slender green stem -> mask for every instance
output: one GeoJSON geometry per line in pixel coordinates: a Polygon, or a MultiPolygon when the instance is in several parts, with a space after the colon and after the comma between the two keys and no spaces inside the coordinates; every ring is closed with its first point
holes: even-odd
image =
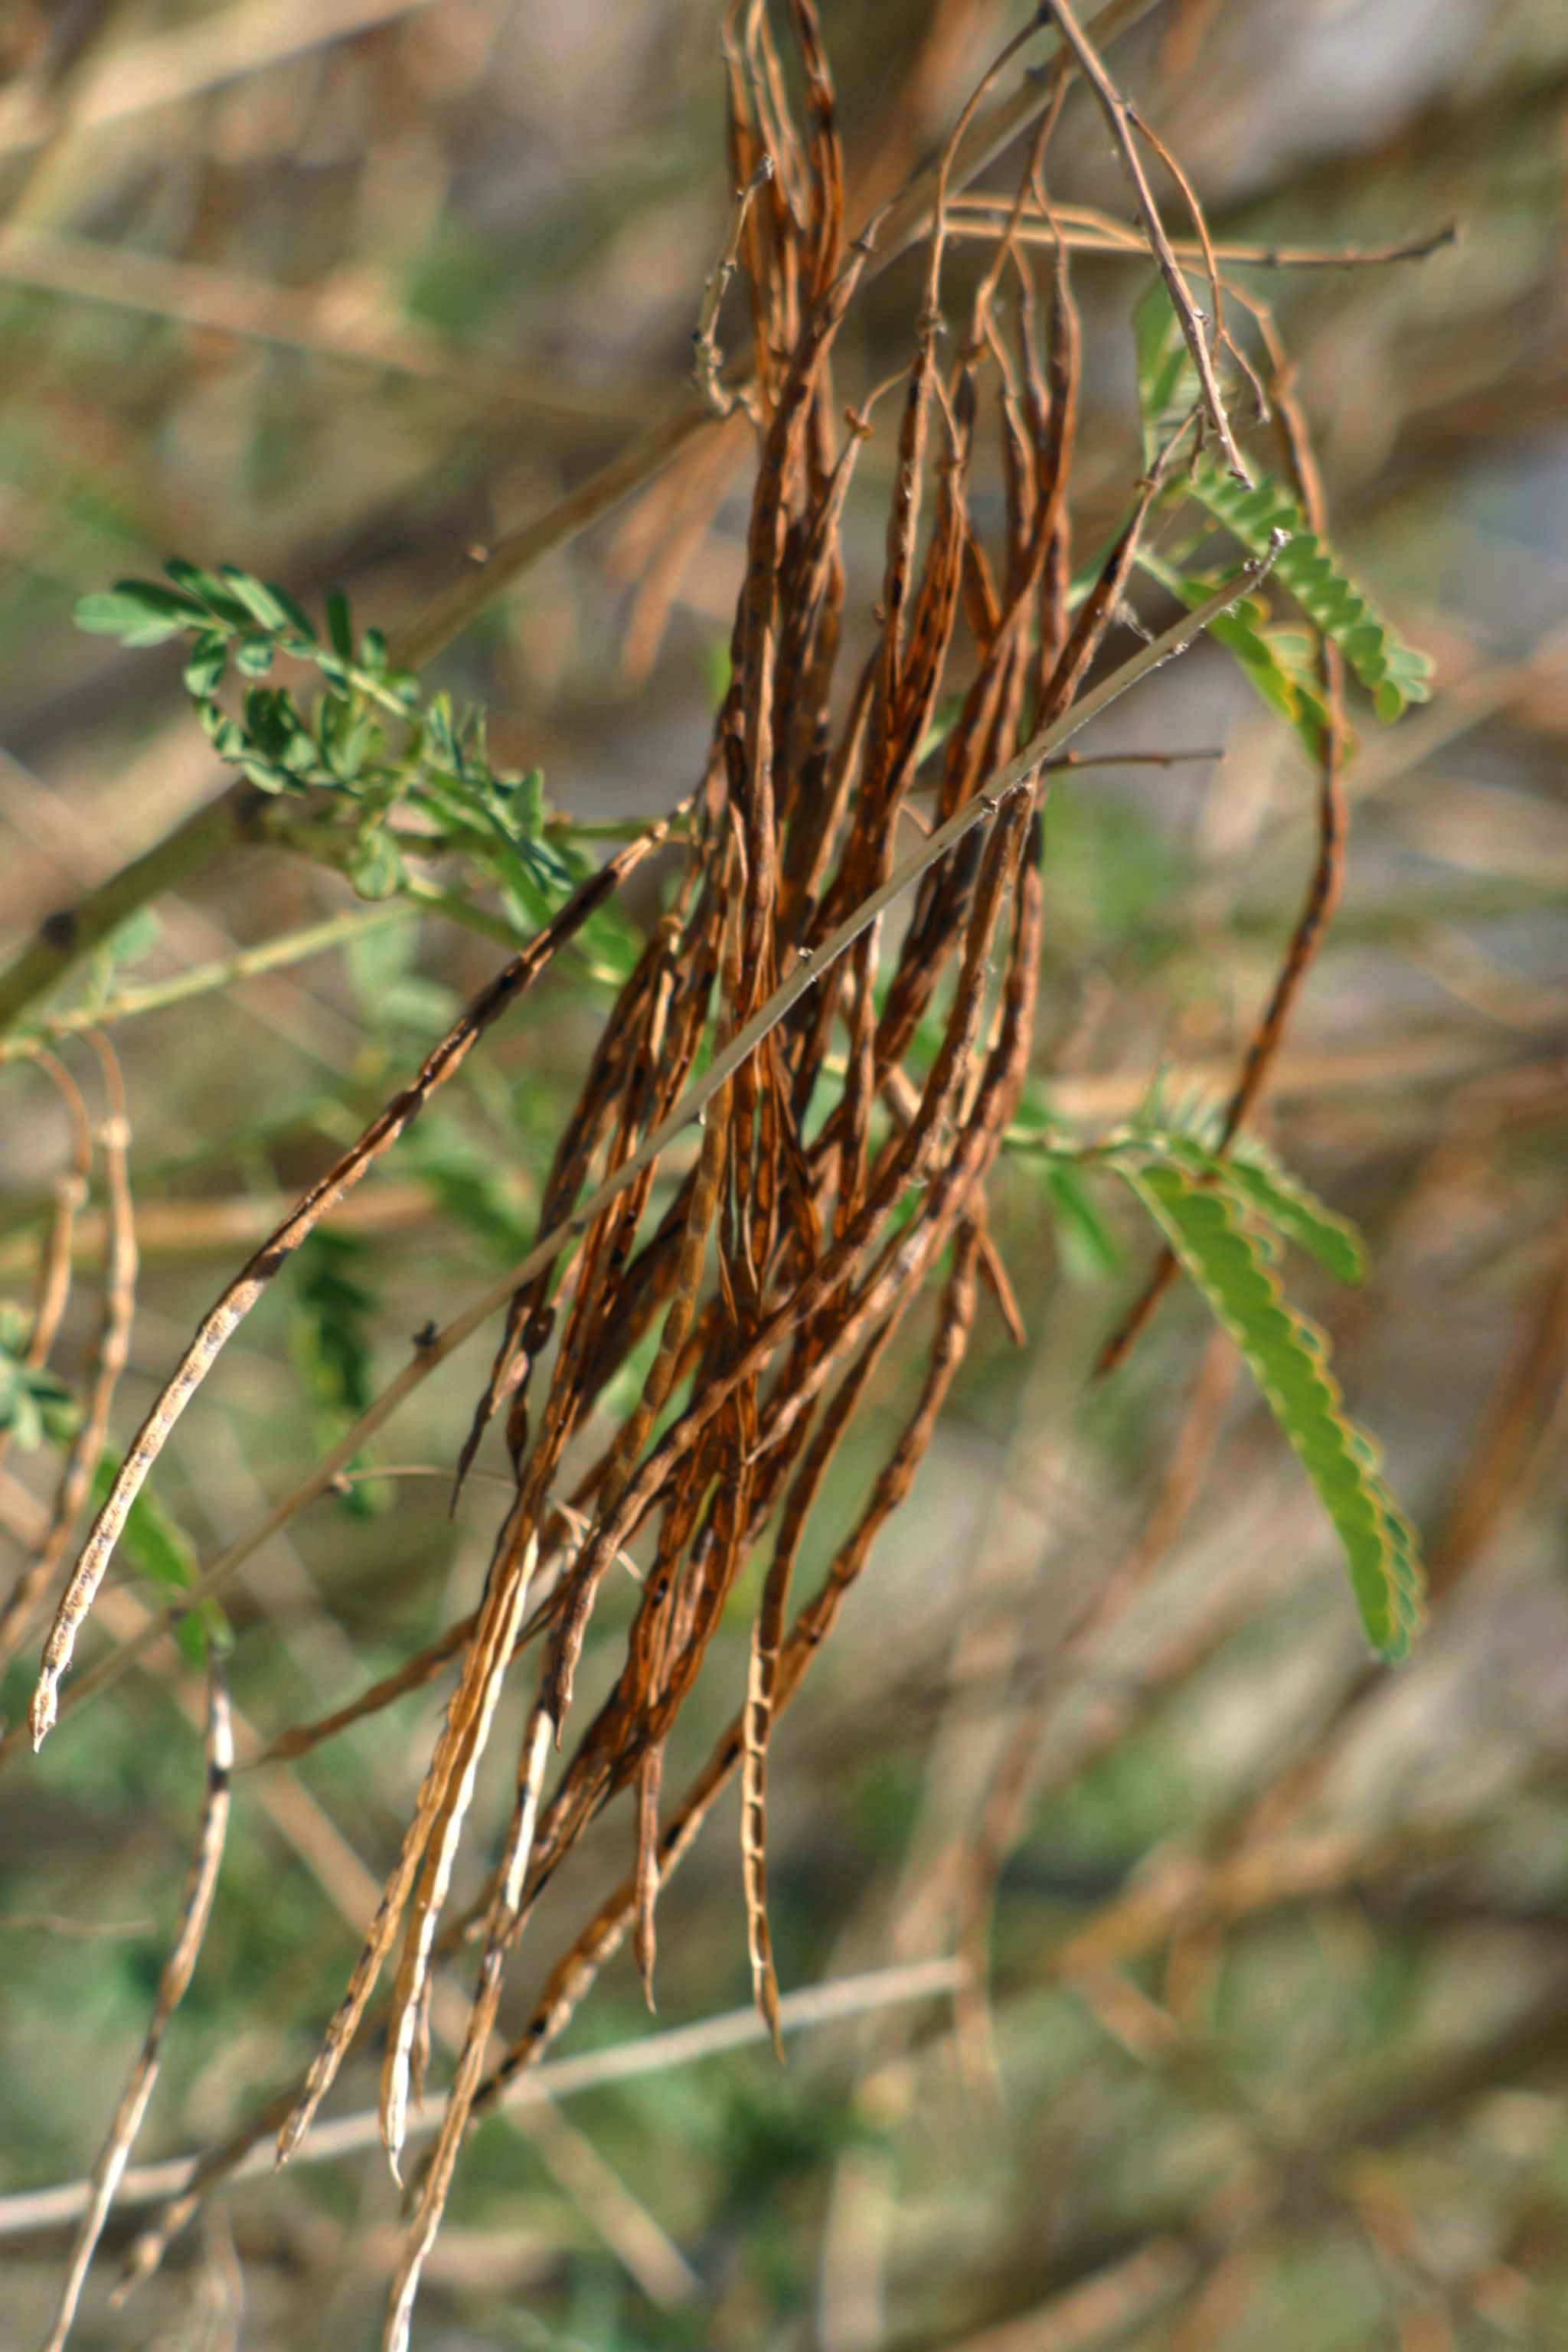
{"type": "Polygon", "coordinates": [[[403,899],[369,909],[350,909],[310,928],[278,938],[210,964],[195,967],[163,981],[129,988],[115,995],[42,1019],[31,1034],[0,1041],[0,1062],[29,1056],[47,1041],[112,1025],[120,1021],[173,1005],[331,950],[394,921],[411,919],[421,908],[403,899]]]}
{"type": "MultiPolygon", "coordinates": [[[[395,901],[406,912],[414,906],[426,912],[440,914],[481,936],[514,950],[518,943],[518,931],[502,919],[481,908],[458,892],[450,891],[406,871],[395,901]]],[[[267,841],[344,873],[350,872],[354,844],[349,833],[334,824],[273,814],[269,809],[259,821],[267,841]]],[[[448,855],[454,845],[438,837],[387,825],[383,830],[405,856],[434,857],[448,855]]],[[[478,835],[472,836],[477,845],[487,845],[478,835]]]]}
{"type": "MultiPolygon", "coordinates": [[[[624,843],[639,838],[647,829],[647,820],[631,818],[580,821],[557,814],[545,818],[544,832],[551,839],[581,842],[600,840],[624,843]]],[[[672,826],[670,838],[677,839],[684,837],[687,828],[684,819],[672,826]]]]}

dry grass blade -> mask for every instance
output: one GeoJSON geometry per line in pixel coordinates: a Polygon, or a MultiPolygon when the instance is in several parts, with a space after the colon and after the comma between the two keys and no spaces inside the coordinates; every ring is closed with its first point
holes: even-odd
{"type": "Polygon", "coordinates": [[[436,2147],[424,2178],[390,2298],[383,2339],[384,2352],[405,2352],[422,2270],[437,2231],[481,2074],[487,2045],[499,2004],[507,1944],[517,1916],[531,1853],[545,1765],[556,1727],[547,1706],[535,1707],[525,1744],[522,1778],[502,1866],[500,1896],[490,1923],[468,2032],[436,2147]]]}
{"type": "Polygon", "coordinates": [[[57,2313],[43,2352],[61,2352],[69,2334],[90,2263],[156,2081],[163,2036],[188,1985],[199,1955],[216,1893],[229,1815],[233,1740],[226,1692],[215,1671],[210,1678],[205,1759],[205,1795],[197,1839],[185,1887],[178,1932],[161,1975],[153,2013],[142,2047],[132,2069],[89,2184],[89,2200],[71,2255],[57,2313]]]}
{"type": "Polygon", "coordinates": [[[461,1745],[451,1760],[447,1789],[428,1839],[405,1932],[404,1955],[395,1990],[382,2077],[384,2135],[394,2174],[397,2178],[410,2090],[417,2096],[422,2086],[421,2025],[428,1998],[432,1952],[468,1809],[528,1595],[539,1545],[531,1534],[506,1582],[507,1601],[482,1651],[478,1642],[463,1685],[454,1696],[448,1720],[467,1717],[461,1745]],[[465,1689],[476,1679],[475,1665],[483,1657],[483,1679],[472,1711],[464,1706],[465,1689]]]}
{"type": "MultiPolygon", "coordinates": [[[[534,1552],[530,1543],[508,1577],[491,1580],[470,1645],[462,1681],[453,1696],[416,1801],[416,1812],[344,1996],[278,2139],[280,2161],[298,2145],[348,2051],[393,1942],[432,1839],[457,1808],[459,1821],[472,1787],[471,1764],[488,1729],[521,1617],[534,1552]]],[[[395,2158],[395,2133],[406,2084],[407,2049],[396,2036],[383,2094],[389,2096],[388,2145],[395,2158]]],[[[416,2016],[417,1989],[428,1962],[428,1941],[413,1937],[404,1982],[405,2017],[416,2016]]],[[[444,1896],[451,1856],[420,1885],[425,1915],[444,1896]]]]}

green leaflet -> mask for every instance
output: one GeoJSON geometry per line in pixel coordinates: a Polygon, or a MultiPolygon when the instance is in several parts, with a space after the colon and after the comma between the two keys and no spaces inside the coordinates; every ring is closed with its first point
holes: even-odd
{"type": "MultiPolygon", "coordinates": [[[[1385,722],[1398,719],[1410,703],[1426,701],[1431,692],[1431,658],[1405,642],[1346,576],[1330,548],[1309,529],[1299,504],[1274,477],[1266,476],[1252,487],[1237,482],[1200,452],[1179,487],[1255,556],[1266,555],[1277,533],[1287,541],[1275,561],[1271,576],[1288,589],[1320,630],[1339,647],[1385,722]]],[[[1137,367],[1146,464],[1151,465],[1191,410],[1196,391],[1195,375],[1165,289],[1157,282],[1139,306],[1136,322],[1137,367]]],[[[1237,633],[1216,625],[1215,634],[1230,644],[1237,633]]]]}
{"type": "Polygon", "coordinates": [[[156,583],[127,581],[112,591],[89,593],[79,598],[75,609],[76,624],[86,632],[115,636],[129,648],[160,644],[193,626],[205,626],[207,618],[205,609],[177,592],[156,583]]]}
{"type": "Polygon", "coordinates": [[[1233,1195],[1219,1183],[1205,1183],[1174,1158],[1143,1161],[1129,1156],[1111,1162],[1150,1214],[1224,1328],[1237,1342],[1341,1538],[1363,1624],[1376,1651],[1393,1663],[1406,1656],[1421,1620],[1424,1580],[1415,1533],[1381,1478],[1376,1444],[1344,1412],[1342,1396],[1328,1367],[1324,1335],[1289,1306],[1258,1242],[1240,1222],[1233,1195]]]}
{"type": "Polygon", "coordinates": [[[364,631],[356,662],[346,600],[335,590],[327,597],[329,644],[322,641],[305,609],[284,589],[226,564],[216,574],[177,557],[165,564],[168,583],[127,578],[77,603],[77,624],[89,632],[117,636],[127,647],[147,646],[185,633],[195,639],[184,669],[184,682],[217,753],[261,789],[276,794],[325,789],[361,797],[386,781],[380,732],[363,724],[366,709],[380,709],[412,728],[417,724],[418,686],[413,675],[391,669],[380,631],[364,631]],[[327,689],[313,722],[301,713],[289,689],[260,687],[280,655],[316,667],[327,689]],[[227,717],[216,700],[231,663],[242,679],[253,682],[244,698],[244,724],[227,717]]]}

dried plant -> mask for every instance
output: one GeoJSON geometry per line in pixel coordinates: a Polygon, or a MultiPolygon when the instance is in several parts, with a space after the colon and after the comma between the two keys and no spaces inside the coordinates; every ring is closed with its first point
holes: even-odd
{"type": "MultiPolygon", "coordinates": [[[[731,8],[724,38],[732,224],[698,320],[696,398],[715,429],[743,411],[755,451],[744,572],[709,757],[689,799],[598,866],[541,787],[492,768],[481,723],[424,694],[407,656],[331,600],[324,635],[293,597],[239,571],[183,564],[85,601],[83,624],[133,644],[189,636],[186,686],[217,754],[242,772],[247,824],[349,874],[363,895],[434,907],[525,943],[221,1294],[116,1470],[47,1635],[30,1733],[49,1733],[79,1633],[174,1423],[265,1289],[558,957],[582,948],[616,986],[549,1171],[533,1247],[508,1278],[419,1340],[399,1380],[361,1409],[307,1480],[203,1574],[110,1664],[115,1672],[167,1622],[216,1642],[211,1598],[266,1537],[349,1471],[369,1439],[461,1340],[503,1307],[504,1327],[456,1473],[459,1489],[492,1423],[502,1431],[509,1486],[479,1608],[326,1719],[280,1732],[265,1752],[291,1759],[458,1663],[458,1678],[360,1957],[304,2082],[215,2154],[136,2252],[137,2275],[265,2132],[297,2151],[384,1983],[381,2137],[396,2170],[425,2095],[437,1964],[471,1938],[479,1962],[435,2147],[415,2179],[384,2340],[401,2348],[467,2131],[548,2048],[628,1934],[652,2004],[659,1901],[721,1787],[741,1776],[745,1923],[757,2005],[776,2041],[784,2018],[767,1914],[770,1755],[774,1729],[920,1468],[980,1313],[1020,1318],[987,1218],[987,1181],[1005,1150],[1127,1185],[1253,1370],[1342,1537],[1365,1629],[1384,1655],[1404,1654],[1421,1611],[1416,1542],[1327,1370],[1322,1336],[1281,1296],[1272,1234],[1359,1278],[1354,1234],[1242,1136],[1340,885],[1347,666],[1387,719],[1426,694],[1426,668],[1350,585],[1329,545],[1310,451],[1268,318],[1256,366],[1195,196],[1060,0],[1040,15],[1061,31],[1011,204],[957,206],[972,122],[1036,25],[1000,56],[952,132],[927,189],[924,278],[907,368],[845,412],[838,345],[890,228],[885,214],[849,236],[831,73],[810,0],[731,8]],[[1048,867],[1041,813],[1071,736],[1208,627],[1300,736],[1320,772],[1320,854],[1300,920],[1228,1108],[1077,1138],[1026,1097],[1048,867]],[[1072,469],[1081,364],[1070,253],[1093,239],[1152,254],[1160,278],[1139,330],[1146,443],[1108,552],[1079,570],[1072,469]],[[508,1962],[584,1832],[624,1796],[626,1876],[557,1959],[521,2037],[492,2046],[508,1962]],[[795,1592],[803,1535],[877,1366],[895,1343],[922,1367],[914,1403],[814,1591],[795,1592]],[[667,1743],[750,1561],[765,1559],[744,1702],[686,1791],[665,1789],[667,1743]],[[1047,170],[1062,91],[1084,74],[1134,180],[1139,231],[1052,200],[1047,170]],[[510,1822],[479,1904],[452,1916],[454,1870],[502,1693],[518,1677],[530,1690],[510,1822]],[[896,454],[874,629],[863,642],[843,519],[879,402],[897,405],[896,454]],[[614,1685],[586,1714],[577,1675],[608,1578],[630,1559],[641,1581],[614,1685]],[[1140,574],[1173,595],[1184,617],[1119,666],[1106,653],[1140,574]],[[665,911],[645,939],[612,912],[616,892],[659,852],[665,911]],[[1238,436],[1270,404],[1289,486],[1252,476],[1238,436]],[[1196,244],[1173,245],[1160,219],[1142,152],[1176,175],[1196,244]],[[745,289],[748,364],[725,366],[717,338],[731,278],[745,289]],[[321,682],[313,707],[268,679],[279,663],[310,664],[321,682]],[[994,250],[958,296],[952,247],[984,232],[994,250]],[[466,887],[438,890],[424,866],[466,860],[466,887]],[[1272,617],[1279,591],[1300,607],[1290,631],[1272,617]]],[[[47,1536],[0,1620],[9,1637],[50,1588],[103,1437],[134,1275],[120,1108],[106,1135],[116,1234],[95,1382],[47,1536]]],[[[21,1367],[38,1373],[56,1328],[79,1165],[63,1198],[21,1367]]],[[[148,2089],[143,2069],[72,2273],[73,2296],[148,2089]]],[[[172,1962],[149,2053],[193,1960],[198,1920],[172,1962]]],[[[205,1909],[222,1832],[209,1819],[192,1918],[205,1909]]],[[[40,1020],[21,1050],[72,1026],[70,1014],[40,1020]]]]}

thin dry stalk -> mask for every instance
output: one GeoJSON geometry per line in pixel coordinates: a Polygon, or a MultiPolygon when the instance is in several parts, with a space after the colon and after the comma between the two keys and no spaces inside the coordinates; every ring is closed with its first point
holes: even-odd
{"type": "MultiPolygon", "coordinates": [[[[1066,0],[1045,0],[1110,128],[1112,138],[1127,171],[1149,244],[1170,297],[1198,375],[1205,418],[1234,476],[1244,484],[1252,480],[1233,436],[1215,368],[1215,359],[1164,230],[1132,135],[1136,120],[1082,31],[1066,0]]],[[[1212,272],[1213,257],[1205,228],[1199,234],[1212,272]]],[[[1202,218],[1184,180],[1182,184],[1200,225],[1202,218]]],[[[1216,294],[1216,316],[1212,328],[1217,339],[1220,324],[1216,294]]]]}
{"type": "MultiPolygon", "coordinates": [[[[1054,207],[1051,220],[1037,217],[1028,207],[1019,218],[1016,201],[981,194],[963,194],[951,200],[949,233],[961,236],[994,235],[999,228],[1016,243],[1063,244],[1069,250],[1144,262],[1148,257],[1147,241],[1135,226],[1097,208],[1064,203],[1054,207]]],[[[1184,263],[1222,263],[1273,268],[1335,269],[1386,267],[1427,258],[1458,241],[1458,226],[1451,221],[1423,236],[1382,246],[1334,247],[1171,238],[1173,255],[1184,263]]],[[[1152,139],[1148,125],[1140,119],[1139,131],[1152,139]]]]}
{"type": "MultiPolygon", "coordinates": [[[[489,1591],[470,1646],[464,1681],[454,1696],[416,1800],[416,1811],[396,1866],[386,1885],[344,1997],[279,2137],[280,2160],[299,2143],[346,2053],[391,1947],[430,1841],[455,1805],[465,1809],[473,1781],[469,1766],[486,1735],[527,1593],[527,1571],[535,1554],[531,1548],[503,1589],[489,1591]]],[[[401,2072],[396,2070],[383,2089],[389,2152],[395,2160],[401,2072]]],[[[423,1891],[426,1908],[444,1890],[444,1882],[426,1881],[423,1891]]],[[[428,1959],[428,1945],[418,1950],[405,1994],[428,1959]]]]}
{"type": "Polygon", "coordinates": [[[205,1795],[199,1830],[184,1895],[179,1929],[159,1980],[152,2019],[141,2051],[132,2069],[89,2185],[89,2198],[44,2352],[61,2352],[70,2333],[87,2273],[156,2081],[164,2033],[195,1971],[216,1893],[229,1815],[233,1741],[226,1692],[215,1669],[210,1675],[205,1756],[205,1795]]]}
{"type": "MultiPolygon", "coordinates": [[[[515,2108],[567,2098],[752,2045],[766,2034],[753,2009],[743,2007],[625,2043],[544,2064],[520,2082],[507,2104],[515,2108]]],[[[781,2023],[790,2034],[834,2024],[889,2006],[950,1997],[958,1975],[958,1963],[940,1958],[834,1979],[783,1998],[781,2023]]],[[[88,2210],[92,2183],[84,2179],[0,2199],[0,2239],[22,2237],[77,2221],[88,2210]]],[[[316,2126],[295,2158],[300,2164],[337,2161],[379,2144],[380,2113],[373,2107],[316,2126]]],[[[175,2158],[127,2169],[117,2192],[120,2207],[152,2203],[194,2188],[197,2173],[210,2159],[175,2158]]],[[[232,2163],[226,2177],[236,2181],[267,2177],[271,2158],[256,2145],[270,2134],[264,2124],[251,2137],[252,2157],[232,2163]]],[[[410,2137],[427,2137],[439,2118],[428,2103],[410,2117],[410,2137]]]]}
{"type": "Polygon", "coordinates": [[[427,2167],[392,2290],[383,2339],[384,2352],[405,2352],[421,2273],[441,2221],[459,2151],[480,2081],[486,2050],[499,2004],[506,1948],[520,1906],[531,1849],[544,1769],[556,1726],[547,1705],[537,1705],[524,1746],[524,1768],[503,1864],[500,1898],[492,1916],[467,2036],[434,2154],[427,2167]]]}
{"type": "MultiPolygon", "coordinates": [[[[446,1790],[429,1836],[405,1933],[404,1955],[393,1997],[393,2018],[383,2070],[382,2095],[386,2147],[396,2178],[411,2085],[416,2097],[422,2088],[425,2061],[422,2027],[429,1994],[432,1951],[479,1763],[486,1749],[496,1706],[530,1588],[538,1539],[531,1536],[510,1585],[507,1603],[489,1643],[475,1645],[475,1655],[486,1658],[483,1682],[459,1749],[453,1754],[446,1790]]],[[[463,1688],[454,1697],[448,1721],[462,1711],[463,1688]]]]}

